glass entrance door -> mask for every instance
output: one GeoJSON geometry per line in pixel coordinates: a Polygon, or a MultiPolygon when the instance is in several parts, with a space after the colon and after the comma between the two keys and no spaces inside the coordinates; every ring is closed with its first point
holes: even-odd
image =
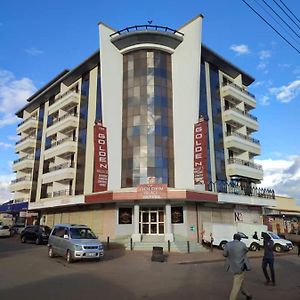
{"type": "Polygon", "coordinates": [[[164,212],[163,208],[142,208],[140,212],[140,232],[141,234],[150,235],[155,235],[164,234],[164,212]]]}

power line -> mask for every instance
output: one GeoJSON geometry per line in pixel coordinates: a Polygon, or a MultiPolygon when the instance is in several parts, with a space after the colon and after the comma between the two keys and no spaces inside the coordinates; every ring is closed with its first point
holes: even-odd
{"type": "MultiPolygon", "coordinates": [[[[286,12],[277,2],[278,1],[274,0],[272,1],[284,12],[287,17],[288,15],[288,17],[300,30],[300,27],[286,12]]],[[[291,14],[296,18],[299,23],[300,23],[299,19],[295,16],[291,10],[280,0],[280,1],[291,14]]]]}
{"type": "Polygon", "coordinates": [[[300,54],[300,51],[294,46],[279,32],[263,17],[249,4],[244,0],[241,0],[257,15],[269,26],[283,39],[295,50],[300,54]]]}
{"type": "Polygon", "coordinates": [[[258,5],[275,21],[292,39],[297,43],[300,45],[300,42],[296,40],[296,39],[282,24],[269,12],[268,11],[262,4],[257,1],[259,0],[254,0],[257,4],[258,5]]]}
{"type": "MultiPolygon", "coordinates": [[[[279,17],[282,22],[287,25],[290,30],[300,38],[300,37],[292,28],[277,12],[264,0],[262,1],[266,4],[265,5],[269,7],[269,9],[271,9],[277,17],[279,17]]],[[[277,1],[272,0],[275,2],[277,1]]]]}

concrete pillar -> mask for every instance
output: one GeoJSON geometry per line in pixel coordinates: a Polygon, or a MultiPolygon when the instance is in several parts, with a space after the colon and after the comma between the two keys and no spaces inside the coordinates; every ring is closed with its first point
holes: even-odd
{"type": "Polygon", "coordinates": [[[174,237],[172,232],[171,215],[171,204],[168,202],[167,201],[165,208],[166,212],[165,227],[165,241],[166,241],[170,240],[168,241],[172,242],[174,241],[174,237]]]}
{"type": "Polygon", "coordinates": [[[134,231],[131,237],[132,237],[133,242],[140,242],[141,240],[141,234],[139,232],[139,221],[140,207],[139,203],[135,203],[134,206],[134,216],[133,223],[134,231]]]}

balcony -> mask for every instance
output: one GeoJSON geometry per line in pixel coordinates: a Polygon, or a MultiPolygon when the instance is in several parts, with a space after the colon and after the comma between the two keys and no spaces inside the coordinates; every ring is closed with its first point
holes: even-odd
{"type": "Polygon", "coordinates": [[[224,107],[223,116],[223,121],[235,127],[239,127],[246,126],[249,130],[251,132],[257,131],[259,126],[258,122],[256,117],[246,112],[235,107],[224,107]]]}
{"type": "Polygon", "coordinates": [[[260,143],[259,141],[246,135],[241,134],[236,132],[231,132],[230,134],[228,131],[224,140],[224,145],[226,148],[231,150],[236,153],[246,152],[250,152],[254,155],[260,155],[261,150],[260,143]]]}
{"type": "Polygon", "coordinates": [[[67,110],[79,104],[80,95],[77,93],[75,89],[73,91],[73,89],[64,93],[54,100],[54,104],[53,102],[49,107],[49,115],[50,115],[61,109],[67,110]]]}
{"type": "Polygon", "coordinates": [[[45,172],[42,176],[42,184],[47,184],[53,182],[65,182],[63,181],[74,179],[75,175],[75,167],[73,162],[69,162],[58,165],[49,168],[48,172],[45,172]]]}
{"type": "Polygon", "coordinates": [[[57,197],[68,196],[72,195],[71,190],[67,189],[63,190],[61,190],[52,192],[48,192],[47,194],[42,197],[43,198],[52,198],[57,197]]]}
{"type": "Polygon", "coordinates": [[[19,134],[23,133],[21,132],[27,133],[33,130],[37,129],[38,125],[38,121],[37,117],[31,117],[27,119],[26,119],[19,124],[18,123],[17,132],[19,134]]]}
{"type": "Polygon", "coordinates": [[[235,158],[231,158],[227,160],[226,172],[227,176],[236,176],[250,178],[260,181],[263,179],[263,171],[262,166],[254,163],[250,161],[246,161],[241,159],[235,158]]]}
{"type": "Polygon", "coordinates": [[[255,96],[247,91],[241,87],[233,83],[228,83],[222,86],[222,93],[224,98],[230,99],[234,98],[236,101],[243,102],[249,106],[253,108],[257,107],[256,106],[256,101],[255,96]]]}
{"type": "Polygon", "coordinates": [[[69,137],[66,138],[61,140],[55,141],[51,143],[51,147],[45,150],[44,155],[44,160],[47,160],[53,157],[58,156],[65,158],[69,157],[69,156],[77,151],[77,140],[69,137]]]}
{"type": "Polygon", "coordinates": [[[53,125],[52,123],[47,129],[46,132],[47,136],[50,136],[58,132],[64,133],[69,132],[69,131],[78,127],[78,122],[79,124],[78,118],[78,114],[74,113],[75,114],[66,114],[53,121],[53,125]]]}
{"type": "Polygon", "coordinates": [[[13,165],[13,172],[22,171],[26,173],[30,172],[33,169],[34,165],[34,156],[32,155],[27,155],[23,157],[16,160],[14,160],[13,165]]]}
{"type": "Polygon", "coordinates": [[[16,145],[15,150],[17,153],[21,151],[28,153],[33,153],[37,141],[35,136],[31,135],[29,136],[27,136],[16,142],[16,145]]]}
{"type": "Polygon", "coordinates": [[[27,191],[31,189],[32,185],[32,177],[28,175],[28,176],[21,177],[11,181],[11,183],[10,188],[11,192],[22,191],[27,191]]]}

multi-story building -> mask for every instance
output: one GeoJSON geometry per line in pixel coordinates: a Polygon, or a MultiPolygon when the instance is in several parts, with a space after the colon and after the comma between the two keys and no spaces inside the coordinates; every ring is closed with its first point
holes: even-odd
{"type": "Polygon", "coordinates": [[[39,213],[41,221],[51,226],[58,222],[88,224],[101,237],[132,237],[134,241],[140,241],[143,235],[162,235],[165,240],[184,239],[198,240],[204,221],[228,223],[241,222],[262,223],[261,207],[274,204],[274,195],[273,191],[255,188],[263,177],[263,169],[252,161],[261,152],[260,142],[252,137],[252,133],[258,130],[258,119],[251,114],[256,105],[255,96],[247,91],[249,85],[253,82],[253,78],[202,44],[201,40],[202,16],[198,16],[178,29],[151,25],[134,26],[118,31],[100,22],[100,49],[73,69],[64,71],[28,99],[28,103],[16,115],[24,119],[18,126],[19,142],[15,145],[20,158],[12,165],[17,177],[11,186],[16,201],[23,199],[29,200],[29,209],[39,213]]]}

